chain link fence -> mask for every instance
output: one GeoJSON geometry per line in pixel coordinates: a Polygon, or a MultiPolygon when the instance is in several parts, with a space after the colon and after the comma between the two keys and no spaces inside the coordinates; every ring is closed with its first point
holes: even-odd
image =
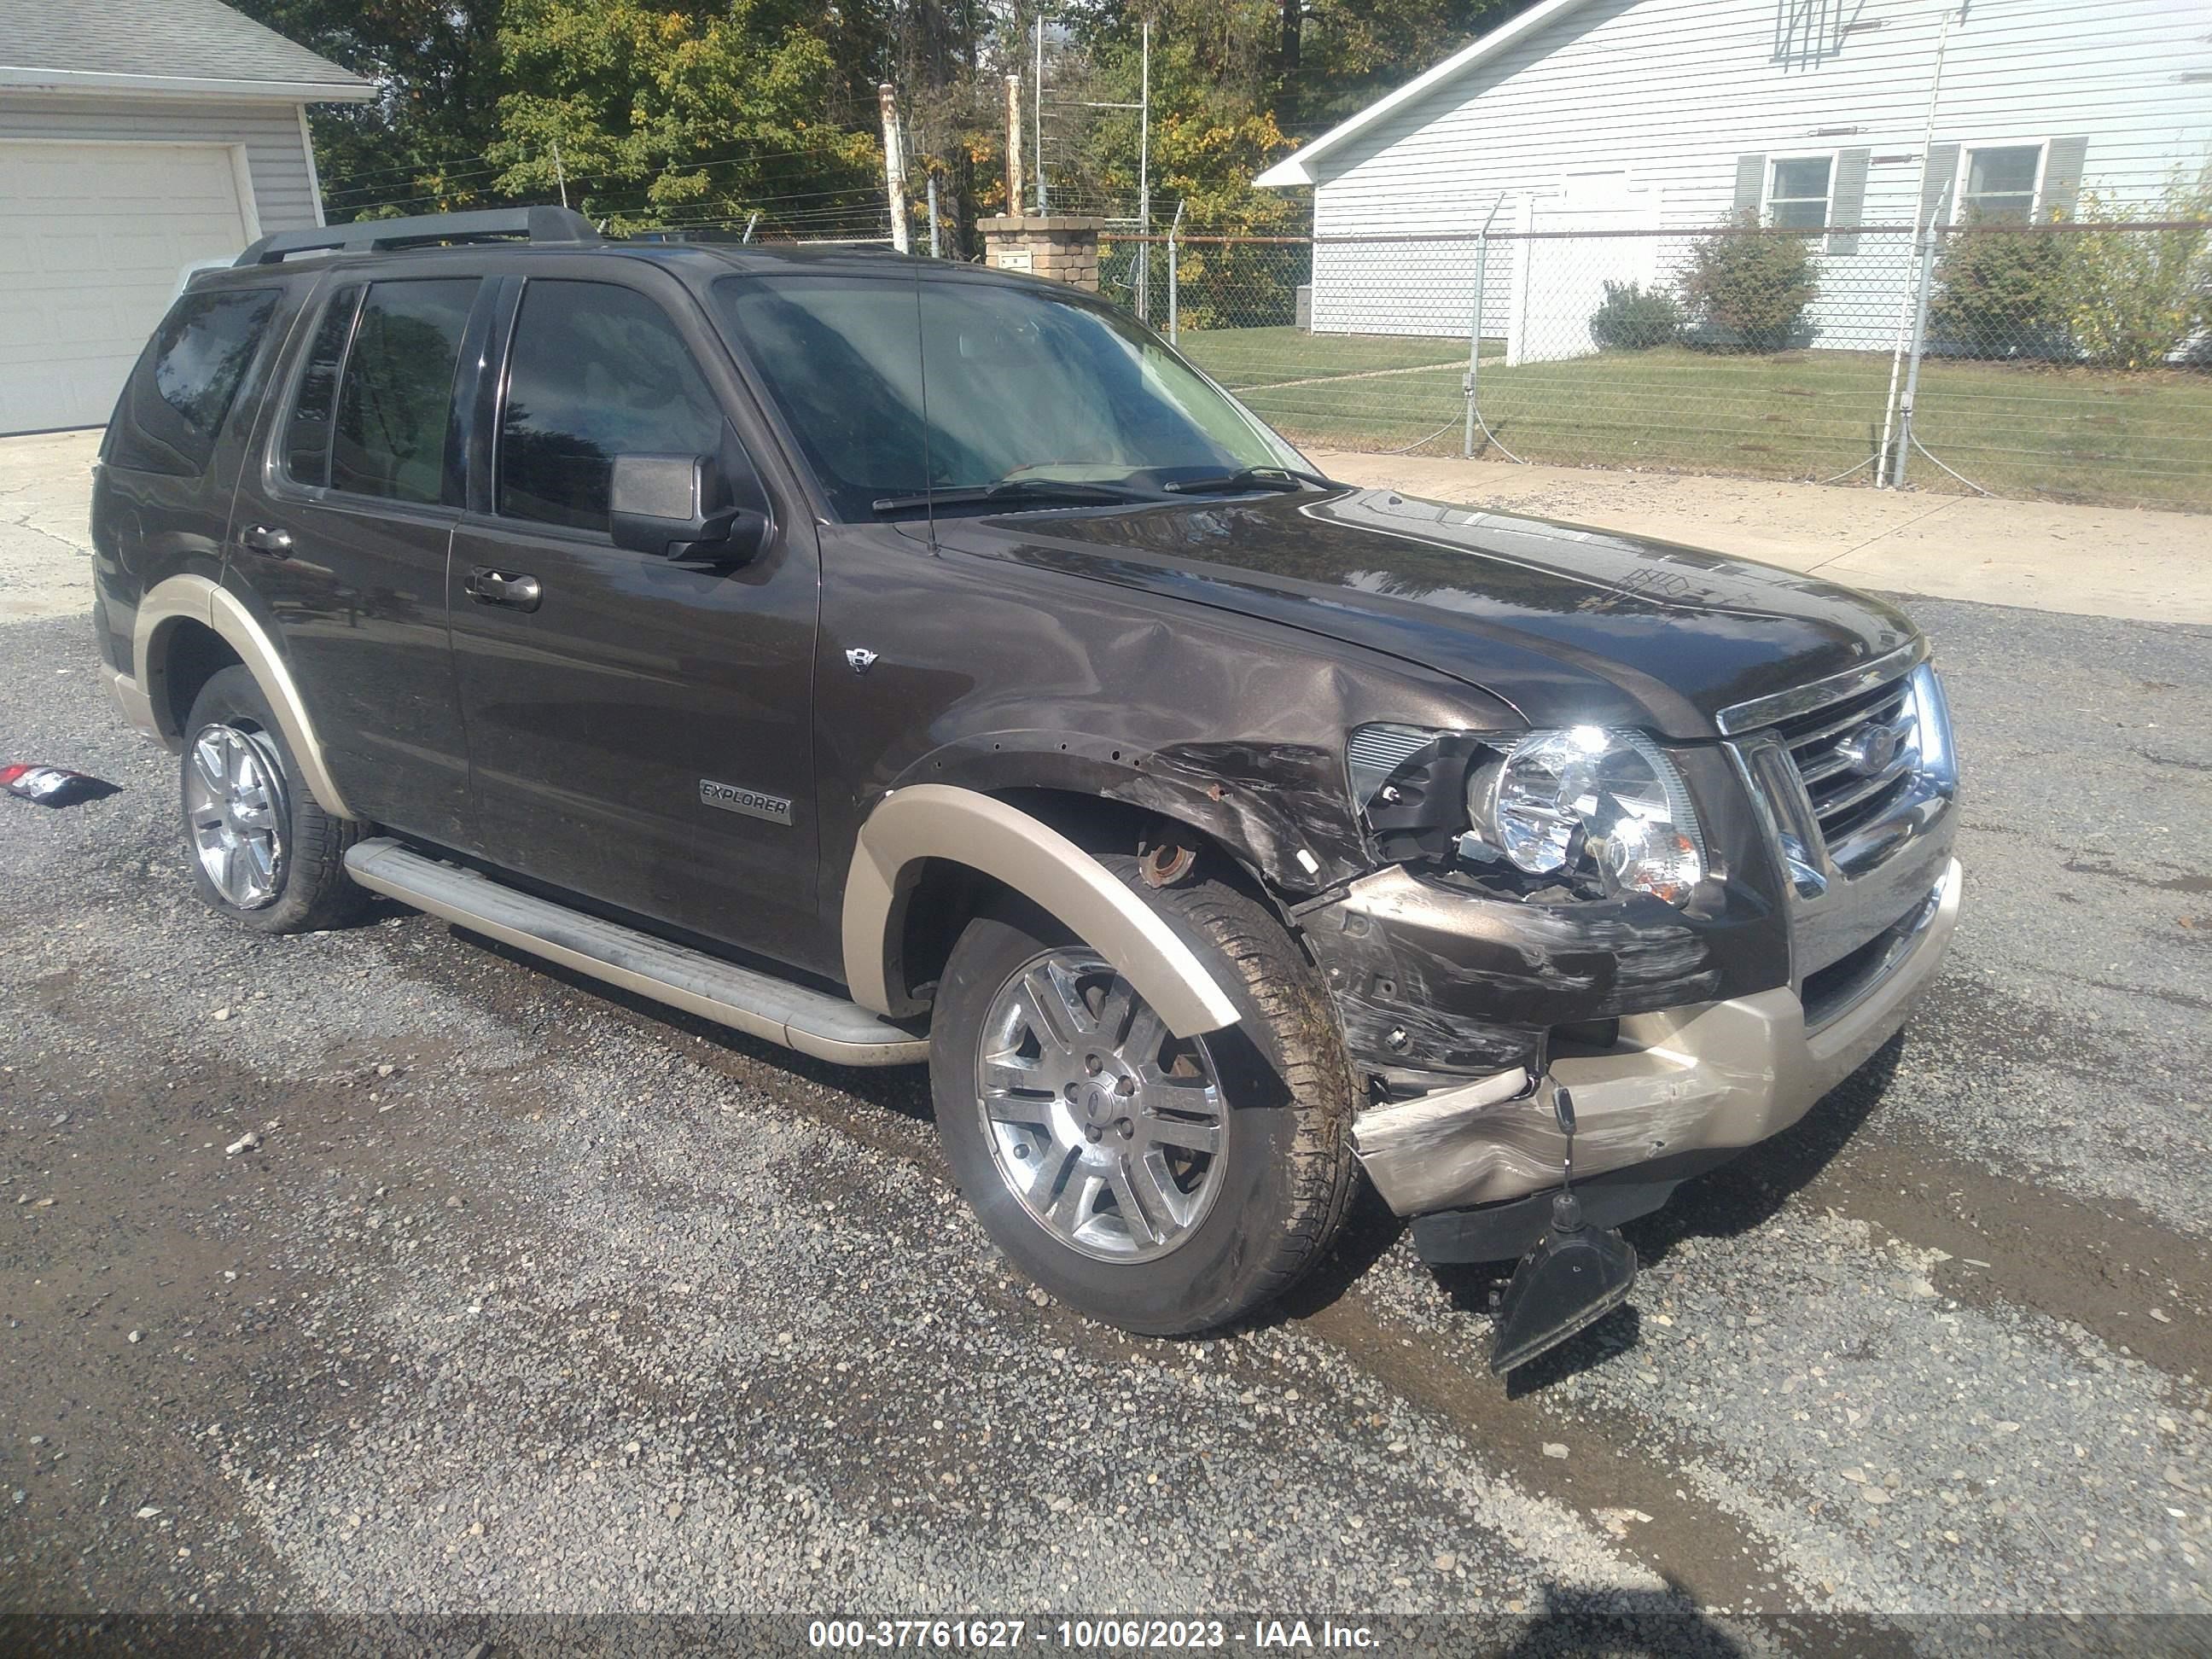
{"type": "Polygon", "coordinates": [[[1540,229],[1404,239],[1109,234],[1101,244],[1102,290],[1144,317],[1288,436],[1307,447],[1756,476],[2212,511],[2212,226],[2188,221],[1947,228],[1847,226],[1783,231],[1742,224],[1700,231],[1540,229]]]}

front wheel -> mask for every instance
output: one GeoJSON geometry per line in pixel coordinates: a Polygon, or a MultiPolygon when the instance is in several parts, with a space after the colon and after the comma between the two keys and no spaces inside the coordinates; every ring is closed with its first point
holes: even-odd
{"type": "MultiPolygon", "coordinates": [[[[1131,884],[1195,950],[1238,1006],[1237,1025],[1181,1040],[1103,958],[1033,905],[1008,896],[971,922],[951,953],[937,997],[931,1070],[937,1121],[955,1177],[995,1244],[1046,1291],[1083,1312],[1131,1331],[1168,1335],[1209,1328],[1247,1313],[1287,1289],[1324,1251],[1340,1224],[1352,1185],[1350,1071],[1321,989],[1279,922],[1252,897],[1226,884],[1206,880],[1158,892],[1131,884]]],[[[1134,860],[1103,860],[1129,880],[1134,860]]]]}

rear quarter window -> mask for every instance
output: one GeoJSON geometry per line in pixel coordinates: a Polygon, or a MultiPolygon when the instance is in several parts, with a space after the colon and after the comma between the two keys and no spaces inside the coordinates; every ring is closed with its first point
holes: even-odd
{"type": "Polygon", "coordinates": [[[195,477],[204,470],[233,403],[259,347],[280,295],[275,288],[188,294],[180,297],[161,323],[128,381],[110,428],[106,460],[118,468],[195,477]]]}

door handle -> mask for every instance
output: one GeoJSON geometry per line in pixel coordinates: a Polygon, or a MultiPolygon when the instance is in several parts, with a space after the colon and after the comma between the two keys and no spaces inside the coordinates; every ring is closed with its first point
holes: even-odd
{"type": "Polygon", "coordinates": [[[465,590],[479,602],[529,611],[536,611],[542,600],[542,589],[538,579],[528,574],[502,572],[485,567],[474,567],[465,584],[465,590]]]}
{"type": "Polygon", "coordinates": [[[274,558],[288,558],[294,550],[293,538],[287,530],[265,525],[253,525],[244,530],[240,536],[240,545],[247,550],[274,558]]]}

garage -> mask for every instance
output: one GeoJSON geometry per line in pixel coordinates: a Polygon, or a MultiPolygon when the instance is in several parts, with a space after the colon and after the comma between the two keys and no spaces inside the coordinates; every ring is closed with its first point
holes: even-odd
{"type": "Polygon", "coordinates": [[[233,255],[259,232],[249,195],[241,186],[246,160],[240,146],[0,142],[0,431],[21,432],[97,425],[106,421],[129,368],[176,290],[181,270],[191,262],[233,255]]]}
{"type": "Polygon", "coordinates": [[[311,104],[373,98],[369,83],[215,0],[100,0],[66,8],[45,0],[0,0],[0,434],[97,426],[106,422],[128,371],[191,264],[231,258],[258,234],[320,224],[321,206],[306,111],[311,104]]]}

